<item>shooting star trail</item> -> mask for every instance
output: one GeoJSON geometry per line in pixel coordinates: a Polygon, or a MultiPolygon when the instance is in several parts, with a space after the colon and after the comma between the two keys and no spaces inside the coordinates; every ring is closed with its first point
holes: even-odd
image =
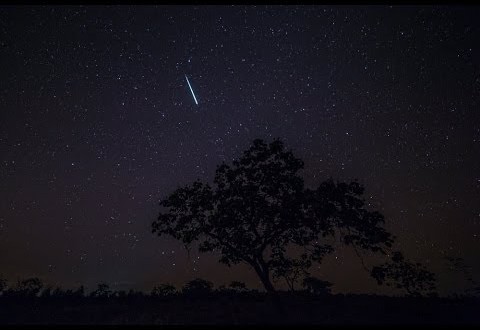
{"type": "Polygon", "coordinates": [[[198,105],[198,102],[195,95],[190,83],[186,74],[185,73],[185,77],[189,86],[190,89],[193,97],[196,104],[198,105]]]}

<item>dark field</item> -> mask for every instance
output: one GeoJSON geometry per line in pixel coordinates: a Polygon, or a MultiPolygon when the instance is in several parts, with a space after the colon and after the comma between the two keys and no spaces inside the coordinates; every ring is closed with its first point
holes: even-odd
{"type": "Polygon", "coordinates": [[[431,298],[403,298],[361,295],[335,295],[320,297],[296,296],[281,296],[286,313],[278,314],[269,299],[263,295],[238,295],[232,296],[212,295],[207,297],[187,297],[181,296],[170,298],[139,297],[135,298],[80,298],[76,299],[54,298],[38,298],[22,299],[16,298],[0,299],[0,324],[7,324],[288,324],[327,324],[331,325],[368,324],[386,324],[405,325],[412,324],[427,325],[480,325],[480,300],[472,298],[453,299],[431,298]]]}

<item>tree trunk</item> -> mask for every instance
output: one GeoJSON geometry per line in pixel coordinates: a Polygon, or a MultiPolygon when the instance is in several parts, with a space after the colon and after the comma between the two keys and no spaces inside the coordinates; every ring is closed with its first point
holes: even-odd
{"type": "Polygon", "coordinates": [[[275,309],[279,315],[279,320],[281,320],[287,316],[286,311],[282,303],[278,294],[270,280],[269,275],[269,271],[264,262],[259,262],[259,264],[252,265],[263,284],[265,289],[267,292],[275,309]],[[263,267],[259,266],[263,264],[263,267]]]}
{"type": "Polygon", "coordinates": [[[275,294],[276,292],[275,288],[274,287],[269,278],[269,276],[268,274],[260,273],[256,272],[259,276],[266,291],[270,294],[275,294]]]}
{"type": "Polygon", "coordinates": [[[287,281],[287,286],[288,284],[289,289],[292,293],[295,292],[294,285],[294,281],[287,281]]]}

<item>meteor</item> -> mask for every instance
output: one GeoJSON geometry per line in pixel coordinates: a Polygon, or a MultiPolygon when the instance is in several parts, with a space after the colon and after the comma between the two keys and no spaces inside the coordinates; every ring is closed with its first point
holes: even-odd
{"type": "Polygon", "coordinates": [[[195,95],[190,83],[188,78],[186,74],[185,73],[185,77],[191,91],[193,97],[196,104],[198,105],[198,102],[195,95]]]}

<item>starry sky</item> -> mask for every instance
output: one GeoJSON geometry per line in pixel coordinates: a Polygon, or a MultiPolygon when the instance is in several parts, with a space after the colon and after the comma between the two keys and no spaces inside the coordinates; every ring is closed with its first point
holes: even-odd
{"type": "MultiPolygon", "coordinates": [[[[155,6],[0,6],[0,274],[11,282],[34,275],[53,285],[68,287],[84,284],[89,288],[104,280],[114,288],[150,290],[154,284],[170,282],[178,286],[195,277],[204,277],[218,285],[234,280],[245,281],[250,287],[262,288],[254,273],[245,267],[228,268],[217,263],[217,256],[187,252],[179,242],[151,234],[151,224],[159,212],[158,201],[177,188],[195,180],[212,181],[216,166],[223,161],[231,162],[257,138],[279,138],[305,162],[304,179],[311,188],[330,177],[341,180],[357,179],[366,186],[366,201],[386,216],[388,229],[398,237],[397,245],[409,258],[421,262],[439,275],[439,293],[461,292],[469,285],[465,274],[453,270],[445,257],[463,257],[475,279],[480,280],[480,78],[480,6],[155,6]],[[199,103],[195,103],[184,76],[188,77],[199,103]]],[[[334,283],[334,292],[387,292],[364,272],[351,250],[339,249],[316,270],[319,276],[334,283]]]]}

